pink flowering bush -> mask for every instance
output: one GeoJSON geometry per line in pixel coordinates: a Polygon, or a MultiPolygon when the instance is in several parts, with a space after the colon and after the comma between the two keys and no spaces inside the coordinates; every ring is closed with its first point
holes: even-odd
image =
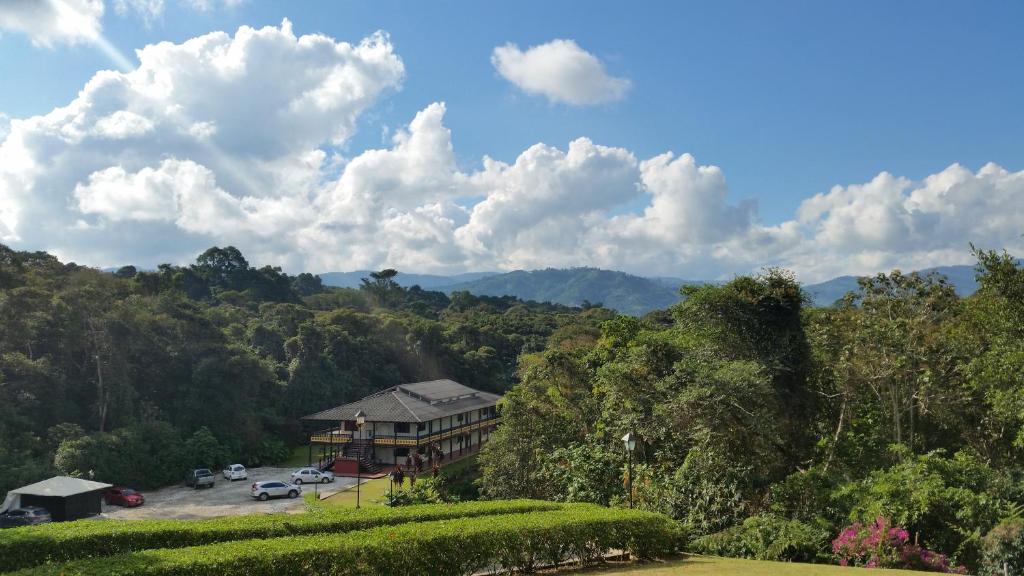
{"type": "Polygon", "coordinates": [[[925,549],[909,541],[909,533],[905,528],[890,525],[889,519],[879,517],[873,522],[867,525],[858,522],[843,529],[832,543],[832,549],[842,566],[859,566],[869,568],[897,568],[923,570],[946,573],[965,574],[967,570],[962,566],[951,566],[948,557],[944,554],[925,549]]]}

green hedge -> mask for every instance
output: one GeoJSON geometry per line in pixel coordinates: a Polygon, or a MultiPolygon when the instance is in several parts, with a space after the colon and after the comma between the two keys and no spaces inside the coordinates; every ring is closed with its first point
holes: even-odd
{"type": "Polygon", "coordinates": [[[202,520],[79,521],[11,529],[0,531],[0,571],[11,571],[48,562],[56,562],[158,548],[178,548],[237,540],[351,531],[387,525],[485,515],[557,510],[561,505],[548,502],[528,500],[511,500],[427,505],[396,508],[324,508],[304,514],[259,514],[202,520]]]}
{"type": "Polygon", "coordinates": [[[625,550],[642,559],[663,556],[675,551],[679,540],[675,522],[661,514],[584,505],[569,505],[564,510],[456,519],[381,527],[355,532],[239,541],[177,549],[159,549],[27,569],[17,574],[51,576],[119,576],[136,575],[159,576],[195,576],[213,574],[220,576],[255,576],[289,574],[310,574],[344,576],[384,574],[397,576],[427,574],[442,576],[469,574],[489,568],[506,568],[528,573],[540,565],[574,559],[587,563],[598,561],[608,550],[625,550]]]}

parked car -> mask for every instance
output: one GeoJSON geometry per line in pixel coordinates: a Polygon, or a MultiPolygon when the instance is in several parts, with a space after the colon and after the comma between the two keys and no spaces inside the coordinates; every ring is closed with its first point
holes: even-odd
{"type": "Polygon", "coordinates": [[[295,498],[299,496],[302,490],[300,486],[280,481],[264,481],[254,483],[251,488],[251,496],[261,501],[265,501],[270,498],[283,497],[295,498]]]}
{"type": "Polygon", "coordinates": [[[193,487],[197,489],[205,486],[208,487],[213,487],[215,483],[215,477],[211,470],[203,468],[205,469],[196,469],[191,471],[186,475],[185,484],[187,486],[193,487]]]}
{"type": "Polygon", "coordinates": [[[321,471],[315,468],[304,468],[293,472],[290,476],[292,482],[299,485],[306,483],[326,483],[333,482],[335,478],[334,473],[329,471],[321,471]]]}
{"type": "Polygon", "coordinates": [[[105,503],[109,505],[117,505],[127,507],[135,507],[143,505],[145,501],[144,495],[130,488],[120,486],[116,486],[107,490],[103,496],[105,503]]]}
{"type": "Polygon", "coordinates": [[[30,506],[26,506],[19,508],[15,508],[0,516],[0,528],[4,528],[33,525],[52,522],[52,518],[49,512],[45,508],[30,506]]]}
{"type": "Polygon", "coordinates": [[[242,464],[232,464],[224,468],[223,473],[224,478],[231,481],[238,480],[243,480],[247,479],[247,470],[242,464]]]}

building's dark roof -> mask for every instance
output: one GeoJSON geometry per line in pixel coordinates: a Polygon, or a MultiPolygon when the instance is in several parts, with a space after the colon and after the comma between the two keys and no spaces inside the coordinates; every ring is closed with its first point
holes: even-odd
{"type": "Polygon", "coordinates": [[[500,396],[495,394],[479,391],[450,380],[446,379],[399,385],[368,396],[358,401],[306,416],[302,420],[323,421],[333,421],[354,420],[357,412],[361,410],[365,413],[367,422],[424,422],[435,419],[495,405],[500,396]]]}

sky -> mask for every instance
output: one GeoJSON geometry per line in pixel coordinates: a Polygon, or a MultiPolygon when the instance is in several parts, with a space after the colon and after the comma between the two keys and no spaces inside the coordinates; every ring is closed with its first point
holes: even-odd
{"type": "Polygon", "coordinates": [[[970,244],[1024,254],[1024,34],[1024,2],[811,2],[279,2],[248,0],[0,0],[0,243],[99,267],[188,262],[208,246],[235,244],[256,264],[280,265],[289,272],[397,268],[402,271],[445,273],[591,265],[647,275],[718,279],[771,266],[790,268],[803,280],[971,262],[970,244]]]}

